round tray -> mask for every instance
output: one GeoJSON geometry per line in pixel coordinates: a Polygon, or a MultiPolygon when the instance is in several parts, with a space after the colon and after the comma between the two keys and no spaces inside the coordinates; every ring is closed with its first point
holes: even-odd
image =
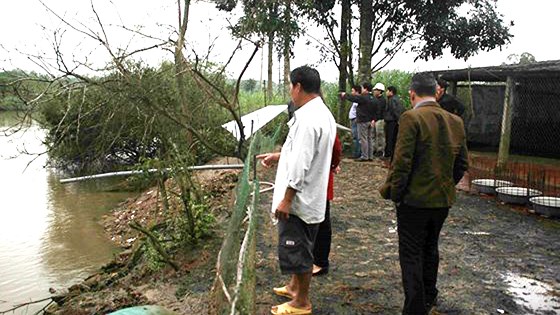
{"type": "Polygon", "coordinates": [[[560,217],[560,198],[556,197],[533,197],[529,199],[536,213],[547,216],[552,217],[560,217]]]}
{"type": "Polygon", "coordinates": [[[497,187],[496,191],[500,200],[507,203],[522,204],[526,204],[529,202],[529,198],[538,196],[542,195],[542,192],[534,189],[530,189],[523,187],[497,187]]]}
{"type": "Polygon", "coordinates": [[[472,180],[471,183],[475,188],[477,191],[481,193],[494,195],[496,193],[495,189],[498,187],[509,187],[513,186],[513,183],[508,181],[503,180],[487,179],[475,179],[477,180],[472,180]]]}

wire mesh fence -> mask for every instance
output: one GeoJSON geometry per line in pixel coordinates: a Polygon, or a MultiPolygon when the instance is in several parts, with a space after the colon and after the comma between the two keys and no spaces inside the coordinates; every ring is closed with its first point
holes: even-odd
{"type": "Polygon", "coordinates": [[[471,188],[481,193],[492,195],[496,195],[499,201],[514,204],[518,204],[531,206],[537,213],[553,217],[560,217],[560,167],[555,166],[548,164],[540,164],[533,162],[513,161],[509,161],[504,167],[498,168],[496,158],[492,156],[475,156],[470,157],[470,167],[469,174],[471,181],[471,188]]]}
{"type": "Polygon", "coordinates": [[[271,151],[280,132],[279,127],[272,137],[264,137],[258,132],[252,138],[241,177],[236,188],[235,202],[221,249],[218,255],[214,288],[214,314],[255,314],[256,260],[256,238],[261,219],[261,212],[258,208],[261,189],[261,184],[256,175],[256,162],[255,153],[266,151],[271,151]]]}
{"type": "MultiPolygon", "coordinates": [[[[510,153],[544,157],[560,159],[560,77],[541,77],[537,78],[519,78],[515,79],[512,108],[510,153]]],[[[456,92],[457,96],[466,106],[464,117],[469,142],[474,148],[491,149],[497,150],[502,129],[505,92],[506,86],[504,82],[492,83],[469,82],[459,84],[456,92]]]]}
{"type": "Polygon", "coordinates": [[[470,177],[471,188],[483,193],[495,195],[503,202],[528,205],[538,213],[550,216],[560,217],[560,77],[543,75],[538,77],[515,77],[513,90],[510,106],[511,120],[504,119],[504,104],[506,89],[506,82],[464,82],[457,85],[456,95],[466,106],[464,118],[471,155],[470,177]],[[507,129],[504,123],[508,123],[511,130],[509,136],[509,158],[505,164],[498,167],[497,154],[503,131],[507,129]]]}
{"type": "Polygon", "coordinates": [[[516,80],[511,128],[511,148],[510,152],[538,156],[560,158],[560,78],[522,78],[516,80]]]}

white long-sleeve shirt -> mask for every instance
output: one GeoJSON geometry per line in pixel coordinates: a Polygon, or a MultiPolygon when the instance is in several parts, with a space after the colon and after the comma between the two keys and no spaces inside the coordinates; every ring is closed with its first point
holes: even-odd
{"type": "Polygon", "coordinates": [[[319,96],[301,106],[295,113],[295,115],[288,123],[290,129],[282,148],[277,171],[271,212],[274,212],[284,197],[287,187],[293,188],[296,192],[290,213],[297,216],[308,224],[320,223],[324,220],[327,195],[327,189],[333,148],[336,132],[336,123],[330,111],[319,96]]]}
{"type": "Polygon", "coordinates": [[[355,119],[357,116],[357,107],[358,103],[354,103],[356,102],[352,103],[351,107],[349,111],[349,115],[348,116],[350,120],[355,119]]]}

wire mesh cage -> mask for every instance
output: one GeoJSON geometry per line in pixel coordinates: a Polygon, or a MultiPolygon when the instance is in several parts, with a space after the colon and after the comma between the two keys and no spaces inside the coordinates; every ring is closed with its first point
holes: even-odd
{"type": "Polygon", "coordinates": [[[470,186],[478,192],[497,195],[500,200],[532,205],[536,212],[550,216],[560,216],[560,60],[555,60],[525,64],[505,65],[489,67],[439,71],[438,76],[451,82],[451,93],[464,102],[466,110],[462,116],[465,126],[471,154],[470,186]]]}
{"type": "Polygon", "coordinates": [[[560,167],[552,165],[552,162],[546,163],[539,163],[528,161],[509,161],[503,168],[498,168],[496,158],[492,156],[482,156],[474,154],[470,159],[470,167],[469,174],[471,181],[471,188],[478,192],[492,195],[496,194],[499,200],[508,203],[530,205],[537,213],[553,217],[560,217],[560,167]]]}

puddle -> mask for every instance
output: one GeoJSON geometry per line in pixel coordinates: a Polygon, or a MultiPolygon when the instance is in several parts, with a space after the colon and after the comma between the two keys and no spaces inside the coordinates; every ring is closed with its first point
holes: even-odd
{"type": "Polygon", "coordinates": [[[507,290],[513,297],[515,302],[520,305],[539,312],[549,312],[551,311],[555,313],[560,310],[560,299],[555,296],[553,287],[543,282],[512,273],[508,273],[503,276],[505,281],[508,286],[507,290]]]}

